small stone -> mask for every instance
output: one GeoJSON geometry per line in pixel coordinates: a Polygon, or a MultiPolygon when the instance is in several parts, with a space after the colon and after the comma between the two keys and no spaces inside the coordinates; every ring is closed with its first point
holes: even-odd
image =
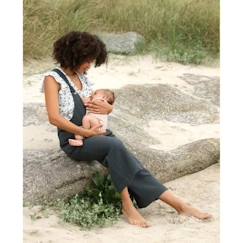
{"type": "Polygon", "coordinates": [[[143,36],[135,32],[128,32],[124,33],[119,33],[121,34],[113,33],[99,33],[97,34],[106,45],[107,50],[112,53],[119,54],[135,54],[139,45],[143,45],[145,41],[143,36]]]}

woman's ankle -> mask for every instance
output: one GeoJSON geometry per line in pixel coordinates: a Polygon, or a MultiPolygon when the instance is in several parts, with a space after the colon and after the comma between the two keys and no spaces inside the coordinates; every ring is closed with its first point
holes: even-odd
{"type": "Polygon", "coordinates": [[[126,209],[124,210],[129,209],[134,207],[134,206],[131,200],[125,200],[123,201],[122,202],[122,209],[126,209]]]}
{"type": "Polygon", "coordinates": [[[161,193],[160,200],[164,202],[176,210],[179,214],[183,212],[185,204],[185,201],[177,196],[172,192],[168,190],[166,191],[162,194],[161,193]]]}
{"type": "Polygon", "coordinates": [[[122,202],[122,207],[125,208],[132,207],[133,205],[133,204],[127,201],[126,202],[122,202]]]}

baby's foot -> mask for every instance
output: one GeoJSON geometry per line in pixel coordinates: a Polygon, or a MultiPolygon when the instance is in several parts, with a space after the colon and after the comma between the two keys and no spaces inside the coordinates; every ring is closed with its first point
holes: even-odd
{"type": "Polygon", "coordinates": [[[136,208],[132,206],[128,208],[123,207],[122,211],[124,216],[125,216],[130,224],[137,225],[144,228],[150,227],[150,226],[146,221],[139,213],[136,209],[136,208]]]}
{"type": "Polygon", "coordinates": [[[83,145],[83,141],[81,140],[72,139],[68,139],[70,145],[73,146],[82,146],[83,145]]]}

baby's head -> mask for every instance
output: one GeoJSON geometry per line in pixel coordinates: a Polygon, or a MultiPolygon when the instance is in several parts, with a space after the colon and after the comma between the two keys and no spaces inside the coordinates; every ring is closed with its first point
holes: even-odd
{"type": "Polygon", "coordinates": [[[109,104],[113,105],[115,100],[115,95],[113,91],[109,89],[99,89],[95,91],[92,97],[92,99],[102,99],[106,100],[109,104]]]}

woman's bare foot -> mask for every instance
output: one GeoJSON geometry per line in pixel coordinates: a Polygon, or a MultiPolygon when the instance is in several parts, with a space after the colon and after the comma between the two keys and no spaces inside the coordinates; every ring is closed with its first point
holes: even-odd
{"type": "Polygon", "coordinates": [[[160,199],[164,202],[173,207],[179,214],[188,216],[192,216],[196,218],[204,220],[213,218],[211,214],[205,213],[198,209],[185,202],[184,200],[178,197],[172,192],[169,190],[166,191],[160,195],[160,199]]]}
{"type": "Polygon", "coordinates": [[[181,210],[178,210],[178,213],[182,215],[191,216],[192,216],[199,219],[203,220],[212,219],[212,215],[208,213],[203,212],[200,210],[190,205],[190,204],[185,203],[181,206],[181,210]]]}
{"type": "Polygon", "coordinates": [[[133,205],[128,205],[130,206],[123,206],[122,210],[123,214],[128,220],[129,223],[134,225],[138,225],[138,226],[146,228],[151,226],[146,221],[137,210],[133,205]]]}

